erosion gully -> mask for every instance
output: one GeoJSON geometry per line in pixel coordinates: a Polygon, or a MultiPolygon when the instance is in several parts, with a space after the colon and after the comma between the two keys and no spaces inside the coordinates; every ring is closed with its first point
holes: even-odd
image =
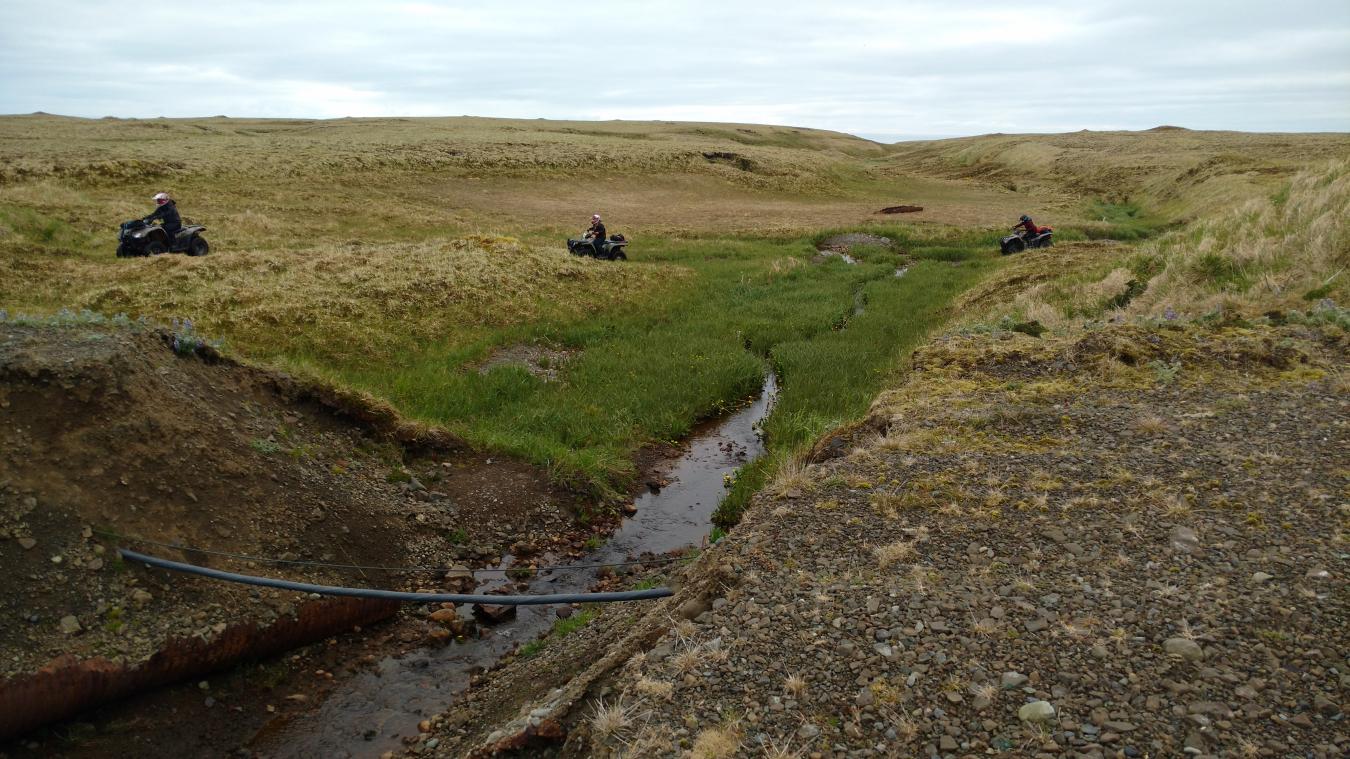
{"type": "MultiPolygon", "coordinates": [[[[417,734],[417,722],[442,711],[469,685],[470,678],[552,625],[556,617],[555,606],[520,606],[514,619],[491,628],[491,637],[415,651],[400,659],[386,657],[371,673],[363,672],[348,678],[310,711],[288,721],[272,720],[248,745],[259,759],[375,759],[386,751],[402,749],[401,737],[417,734]]],[[[709,532],[712,514],[724,492],[723,476],[764,453],[759,429],[777,397],[776,377],[769,373],[759,398],[741,410],[695,427],[686,450],[666,478],[667,486],[636,498],[637,514],[625,521],[601,549],[574,563],[578,565],[617,564],[646,553],[660,554],[691,545],[700,546],[709,532]]],[[[585,592],[595,580],[595,568],[562,568],[538,573],[523,592],[540,594],[585,592]]],[[[487,578],[484,590],[510,582],[504,575],[514,559],[509,554],[487,578]]],[[[553,565],[557,557],[546,556],[543,565],[553,565]]]]}

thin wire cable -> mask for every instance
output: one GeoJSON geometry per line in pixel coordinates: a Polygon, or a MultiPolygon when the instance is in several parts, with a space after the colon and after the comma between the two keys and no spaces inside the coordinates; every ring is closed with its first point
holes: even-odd
{"type": "MultiPolygon", "coordinates": [[[[452,568],[431,568],[419,567],[415,568],[348,565],[255,557],[196,548],[153,541],[110,533],[98,530],[91,530],[94,534],[182,551],[260,562],[329,568],[402,572],[435,572],[444,573],[452,568]]],[[[625,562],[585,565],[561,565],[545,567],[513,567],[466,570],[474,574],[492,572],[527,571],[536,572],[552,570],[585,569],[667,563],[692,560],[692,556],[642,561],[625,562]]]]}
{"type": "Polygon", "coordinates": [[[418,593],[359,588],[324,586],[226,572],[140,554],[123,549],[115,549],[121,557],[159,568],[244,584],[325,595],[393,600],[417,603],[437,603],[507,605],[537,605],[632,601],[670,597],[674,593],[667,587],[635,591],[514,596],[418,593]]]}

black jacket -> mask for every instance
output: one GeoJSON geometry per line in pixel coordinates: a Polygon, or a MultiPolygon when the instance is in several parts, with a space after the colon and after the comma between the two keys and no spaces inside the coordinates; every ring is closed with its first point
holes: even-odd
{"type": "Polygon", "coordinates": [[[163,221],[163,227],[166,232],[172,235],[182,228],[182,220],[174,201],[170,200],[162,205],[158,206],[156,210],[151,214],[143,219],[143,221],[152,222],[157,219],[163,221]]]}
{"type": "Polygon", "coordinates": [[[606,229],[602,222],[596,221],[598,222],[593,223],[589,231],[593,233],[594,239],[597,243],[606,241],[606,229]]]}

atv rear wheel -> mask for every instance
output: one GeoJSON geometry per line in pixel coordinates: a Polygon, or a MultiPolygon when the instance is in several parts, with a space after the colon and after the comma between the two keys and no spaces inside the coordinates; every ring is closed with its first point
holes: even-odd
{"type": "Polygon", "coordinates": [[[188,252],[188,256],[199,257],[209,254],[209,245],[205,239],[198,236],[193,238],[190,244],[188,252]]]}
{"type": "Polygon", "coordinates": [[[618,261],[627,261],[626,256],[623,251],[619,250],[614,252],[611,256],[611,260],[618,261]]]}
{"type": "Polygon", "coordinates": [[[142,253],[146,256],[156,256],[164,254],[167,251],[165,245],[158,240],[149,242],[144,248],[142,253]]]}

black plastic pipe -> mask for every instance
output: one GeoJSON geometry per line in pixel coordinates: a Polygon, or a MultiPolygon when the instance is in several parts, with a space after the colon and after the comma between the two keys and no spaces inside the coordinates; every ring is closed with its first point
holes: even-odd
{"type": "Polygon", "coordinates": [[[673,595],[669,588],[655,588],[646,590],[621,592],[507,596],[497,595],[435,594],[403,592],[360,588],[349,588],[315,585],[255,576],[236,574],[158,558],[122,549],[116,549],[118,554],[124,558],[151,566],[237,583],[331,596],[344,596],[423,603],[435,603],[513,605],[538,605],[584,603],[605,603],[657,599],[673,595]]]}

